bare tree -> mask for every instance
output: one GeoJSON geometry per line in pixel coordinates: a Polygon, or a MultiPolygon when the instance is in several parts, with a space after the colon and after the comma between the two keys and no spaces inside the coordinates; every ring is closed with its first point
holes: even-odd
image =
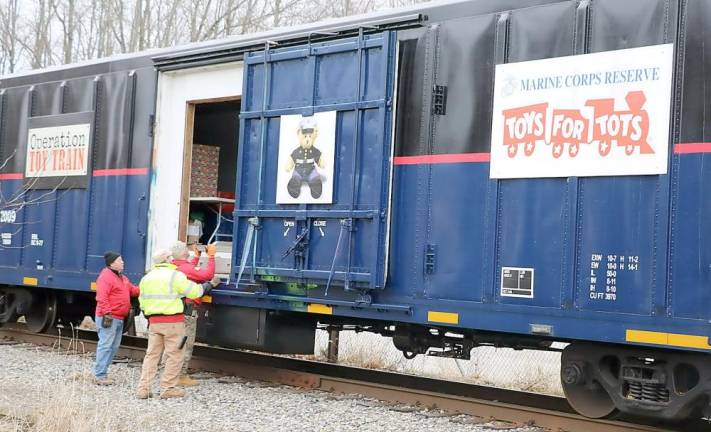
{"type": "Polygon", "coordinates": [[[29,37],[25,39],[18,39],[19,43],[28,51],[30,59],[30,66],[34,69],[48,66],[53,64],[52,57],[52,32],[51,23],[53,16],[54,0],[37,0],[37,6],[35,14],[29,20],[25,25],[29,28],[29,37]]]}
{"type": "Polygon", "coordinates": [[[75,45],[74,41],[77,33],[77,22],[81,19],[77,14],[77,0],[66,0],[60,3],[58,2],[52,4],[54,15],[61,26],[63,35],[62,42],[62,64],[72,63],[75,59],[74,55],[75,45]]]}
{"type": "Polygon", "coordinates": [[[36,0],[32,1],[0,0],[0,74],[22,70],[109,56],[118,52],[124,53],[213,39],[265,30],[274,27],[300,24],[332,17],[339,17],[371,11],[378,8],[404,6],[421,0],[100,0],[36,0]]]}
{"type": "Polygon", "coordinates": [[[19,0],[5,0],[0,3],[0,49],[3,53],[0,56],[0,73],[10,72],[14,72],[19,61],[20,51],[20,45],[17,35],[18,27],[18,23],[20,16],[19,0]]]}

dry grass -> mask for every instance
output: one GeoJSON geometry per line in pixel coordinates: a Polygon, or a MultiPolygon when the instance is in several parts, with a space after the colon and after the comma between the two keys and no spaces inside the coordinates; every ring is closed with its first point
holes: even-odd
{"type": "MultiPolygon", "coordinates": [[[[65,337],[62,342],[58,341],[52,349],[37,347],[30,350],[38,353],[49,351],[55,354],[70,355],[72,365],[69,371],[62,369],[50,378],[49,383],[1,383],[2,395],[0,402],[0,430],[18,432],[60,432],[133,431],[137,429],[127,427],[124,418],[111,408],[111,395],[97,393],[93,375],[93,362],[86,360],[92,358],[91,353],[85,352],[83,345],[74,338],[69,341],[65,337]]],[[[125,390],[116,389],[119,393],[125,390]]]]}
{"type": "Polygon", "coordinates": [[[69,383],[56,383],[43,391],[35,393],[37,403],[31,404],[23,403],[12,409],[6,414],[8,421],[9,430],[27,432],[88,432],[98,430],[109,430],[112,426],[110,411],[106,410],[102,412],[92,405],[86,388],[87,384],[85,380],[73,380],[69,383]]]}

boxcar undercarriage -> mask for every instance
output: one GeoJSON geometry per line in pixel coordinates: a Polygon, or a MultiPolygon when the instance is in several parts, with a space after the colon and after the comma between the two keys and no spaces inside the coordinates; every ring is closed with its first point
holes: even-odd
{"type": "MultiPolygon", "coordinates": [[[[421,355],[470,360],[472,350],[484,346],[522,350],[541,350],[562,352],[560,377],[565,397],[576,411],[590,418],[617,418],[621,415],[646,418],[652,417],[674,422],[711,416],[711,365],[707,354],[575,341],[562,341],[549,338],[492,332],[470,331],[454,328],[427,326],[396,322],[371,321],[289,312],[204,304],[199,310],[198,341],[206,344],[235,349],[249,349],[282,354],[314,354],[315,329],[375,333],[392,339],[394,346],[409,360],[421,355]]],[[[0,290],[0,325],[15,322],[22,316],[29,331],[41,333],[56,326],[77,327],[86,316],[93,316],[94,296],[72,291],[49,290],[2,286],[0,290]]],[[[132,309],[124,332],[131,331],[136,309],[132,309]]]]}

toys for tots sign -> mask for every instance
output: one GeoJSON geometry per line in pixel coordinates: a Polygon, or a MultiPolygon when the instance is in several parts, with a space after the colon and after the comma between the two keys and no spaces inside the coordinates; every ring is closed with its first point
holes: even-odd
{"type": "Polygon", "coordinates": [[[666,174],[669,146],[669,124],[673,61],[673,44],[668,44],[607,52],[497,65],[496,72],[491,151],[491,178],[520,178],[666,174]]]}

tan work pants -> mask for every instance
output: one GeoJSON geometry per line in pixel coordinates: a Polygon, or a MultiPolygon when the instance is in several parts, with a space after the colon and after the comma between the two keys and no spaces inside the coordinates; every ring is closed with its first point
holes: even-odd
{"type": "Polygon", "coordinates": [[[140,379],[138,389],[139,392],[150,391],[151,385],[155,377],[161,357],[161,353],[165,350],[166,364],[161,379],[160,385],[162,393],[177,386],[180,371],[182,366],[183,354],[179,346],[185,333],[185,329],[183,321],[178,323],[161,323],[151,324],[149,328],[148,347],[143,361],[140,379]]]}
{"type": "Polygon", "coordinates": [[[197,317],[197,311],[193,310],[191,315],[185,315],[185,333],[187,337],[186,343],[184,347],[183,360],[181,375],[187,375],[190,361],[191,360],[196,337],[197,317]]]}

